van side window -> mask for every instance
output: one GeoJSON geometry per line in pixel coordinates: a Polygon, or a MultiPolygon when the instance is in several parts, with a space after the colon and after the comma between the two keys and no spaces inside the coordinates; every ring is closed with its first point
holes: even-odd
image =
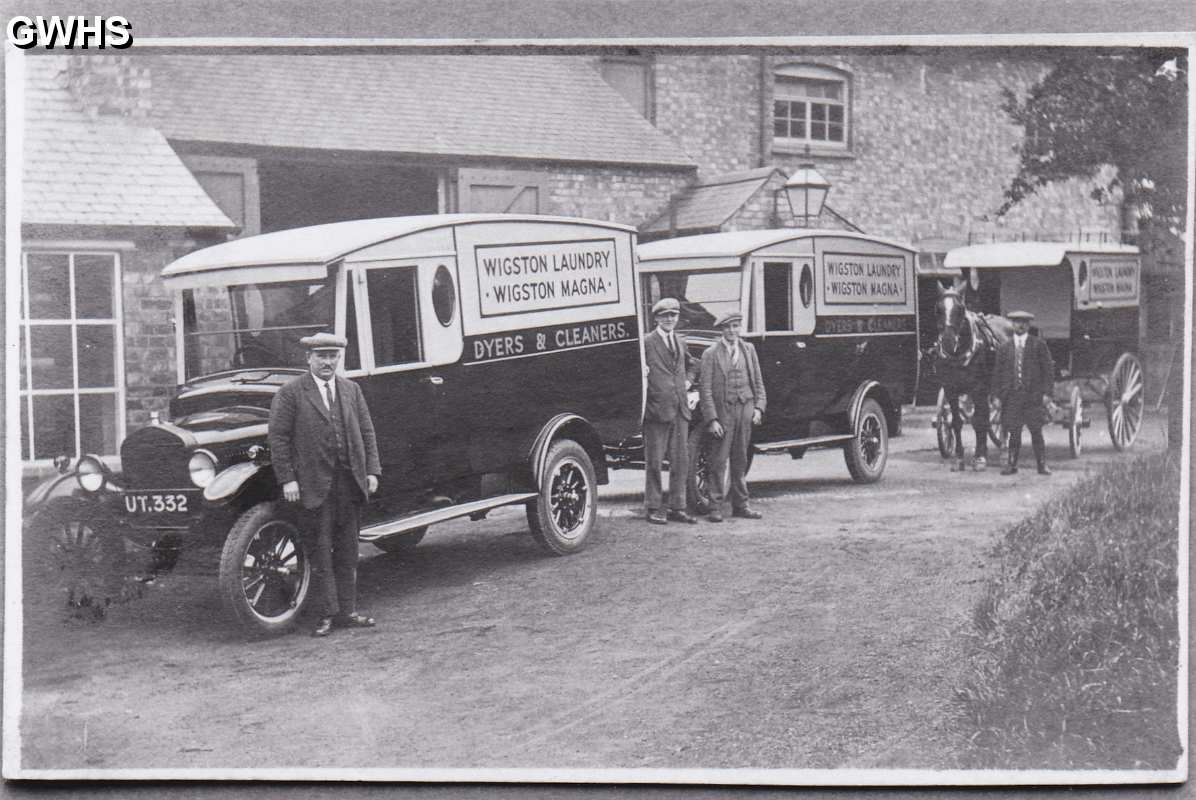
{"type": "Polygon", "coordinates": [[[765,263],[763,269],[763,280],[765,331],[793,331],[792,316],[792,266],[788,263],[765,263]]]}
{"type": "Polygon", "coordinates": [[[357,323],[353,284],[356,274],[350,273],[347,280],[346,295],[345,332],[347,343],[343,363],[344,369],[349,370],[359,369],[361,365],[357,323]]]}
{"type": "Polygon", "coordinates": [[[374,364],[378,367],[413,363],[423,361],[418,301],[416,268],[412,267],[367,270],[367,287],[374,352],[374,364]]]}

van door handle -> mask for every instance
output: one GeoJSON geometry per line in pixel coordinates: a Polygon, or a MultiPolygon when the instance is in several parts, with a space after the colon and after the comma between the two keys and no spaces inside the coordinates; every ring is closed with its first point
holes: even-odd
{"type": "Polygon", "coordinates": [[[795,349],[806,349],[807,343],[803,341],[798,340],[794,342],[795,349]]]}
{"type": "Polygon", "coordinates": [[[868,346],[868,342],[864,341],[856,344],[855,349],[857,355],[862,355],[868,346]]]}
{"type": "Polygon", "coordinates": [[[444,383],[444,379],[441,376],[426,376],[421,380],[424,382],[434,386],[439,386],[444,383]]]}

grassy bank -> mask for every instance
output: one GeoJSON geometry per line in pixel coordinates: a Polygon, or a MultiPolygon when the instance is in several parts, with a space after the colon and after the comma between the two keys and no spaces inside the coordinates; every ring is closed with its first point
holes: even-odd
{"type": "Polygon", "coordinates": [[[1168,769],[1179,755],[1176,713],[1179,458],[1159,453],[1112,465],[1076,486],[1006,532],[996,551],[998,568],[976,608],[968,679],[959,692],[970,736],[967,757],[970,767],[999,767],[1168,769]]]}

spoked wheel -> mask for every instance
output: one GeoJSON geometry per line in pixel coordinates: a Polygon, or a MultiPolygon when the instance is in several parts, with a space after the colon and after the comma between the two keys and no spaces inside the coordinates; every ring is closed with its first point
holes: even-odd
{"type": "Polygon", "coordinates": [[[1082,453],[1083,407],[1082,394],[1078,386],[1073,386],[1069,395],[1070,409],[1070,419],[1068,426],[1070,454],[1072,458],[1079,457],[1082,453]]]}
{"type": "Polygon", "coordinates": [[[291,514],[283,512],[280,503],[266,502],[251,507],[238,518],[225,542],[220,563],[219,583],[224,602],[241,626],[251,633],[274,634],[286,631],[295,625],[308,599],[311,585],[311,564],[301,538],[299,527],[291,514]]]}
{"type": "Polygon", "coordinates": [[[878,481],[883,473],[887,459],[887,424],[880,404],[872,399],[866,399],[862,404],[856,424],[853,439],[845,445],[845,457],[850,474],[855,481],[861,483],[870,483],[878,481]]]}
{"type": "Polygon", "coordinates": [[[575,441],[566,439],[555,442],[549,450],[538,498],[527,504],[527,517],[532,534],[536,541],[550,553],[562,555],[578,551],[584,546],[596,520],[596,479],[592,463],[585,449],[575,441]]]}
{"type": "Polygon", "coordinates": [[[952,420],[950,406],[946,398],[945,389],[940,387],[938,396],[937,409],[935,424],[939,451],[942,458],[951,458],[955,451],[955,435],[951,424],[952,420]]]}
{"type": "Polygon", "coordinates": [[[1123,353],[1118,359],[1109,378],[1109,384],[1106,395],[1106,406],[1108,414],[1108,426],[1110,437],[1114,446],[1118,451],[1124,450],[1133,445],[1142,423],[1144,405],[1143,390],[1144,386],[1143,373],[1139,359],[1131,353],[1123,353]]]}
{"type": "Polygon", "coordinates": [[[988,434],[990,442],[995,448],[1000,449],[1004,447],[1005,442],[1004,429],[1000,401],[995,398],[990,396],[989,403],[989,425],[988,434]]]}
{"type": "Polygon", "coordinates": [[[94,504],[74,498],[62,498],[42,509],[29,520],[29,530],[36,547],[44,547],[51,575],[50,581],[63,596],[68,607],[98,609],[101,616],[104,607],[121,596],[128,567],[128,557],[126,543],[116,522],[94,504]]]}

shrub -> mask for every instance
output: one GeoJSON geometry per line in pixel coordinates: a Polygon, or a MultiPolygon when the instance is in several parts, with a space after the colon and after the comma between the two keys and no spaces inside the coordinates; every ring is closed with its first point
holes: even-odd
{"type": "Polygon", "coordinates": [[[968,678],[959,692],[971,737],[966,759],[975,766],[1171,769],[1180,754],[1176,715],[1179,458],[1174,454],[1156,454],[1113,465],[1043,506],[1028,518],[1008,529],[993,553],[999,565],[976,606],[968,678]]]}

